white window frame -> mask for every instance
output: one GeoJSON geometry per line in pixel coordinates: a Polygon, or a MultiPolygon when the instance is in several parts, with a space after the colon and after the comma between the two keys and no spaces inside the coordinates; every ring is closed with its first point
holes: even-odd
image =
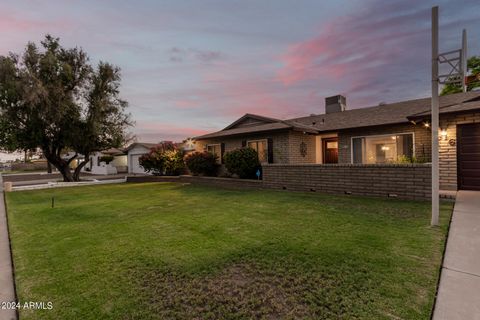
{"type": "MultiPolygon", "coordinates": [[[[263,142],[264,140],[266,147],[266,161],[260,163],[268,163],[269,159],[268,148],[268,139],[257,139],[253,140],[247,140],[246,143],[247,148],[251,142],[263,142]]],[[[258,155],[258,150],[257,153],[258,155]]]]}
{"type": "Polygon", "coordinates": [[[208,147],[213,146],[218,146],[220,150],[220,154],[216,155],[218,157],[217,160],[218,163],[222,163],[221,145],[221,143],[217,143],[215,144],[206,144],[206,151],[209,152],[208,149],[208,147]]]}
{"type": "Polygon", "coordinates": [[[414,157],[416,153],[415,144],[415,132],[400,132],[398,133],[384,134],[376,135],[372,135],[352,136],[350,139],[350,153],[351,159],[350,163],[353,164],[353,139],[360,138],[378,138],[391,136],[395,136],[411,134],[412,136],[413,142],[412,140],[413,148],[412,153],[414,157]]]}

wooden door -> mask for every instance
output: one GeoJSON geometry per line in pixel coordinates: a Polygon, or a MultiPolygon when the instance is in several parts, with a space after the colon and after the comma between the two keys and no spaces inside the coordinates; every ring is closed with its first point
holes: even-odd
{"type": "Polygon", "coordinates": [[[323,163],[328,164],[334,163],[338,163],[338,139],[339,138],[336,137],[332,138],[328,138],[322,139],[323,149],[323,163]]]}

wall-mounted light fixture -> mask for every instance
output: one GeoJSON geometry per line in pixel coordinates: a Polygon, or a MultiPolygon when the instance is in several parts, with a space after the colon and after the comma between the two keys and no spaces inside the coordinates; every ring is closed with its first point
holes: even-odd
{"type": "Polygon", "coordinates": [[[425,123],[424,121],[424,126],[425,128],[429,128],[430,127],[430,123],[426,121],[425,123]]]}
{"type": "Polygon", "coordinates": [[[440,136],[442,139],[443,140],[447,140],[448,136],[447,138],[447,130],[445,129],[441,129],[440,132],[440,136]]]}
{"type": "Polygon", "coordinates": [[[185,146],[186,148],[184,149],[189,150],[194,150],[195,148],[195,140],[191,138],[187,138],[185,141],[185,146]]]}

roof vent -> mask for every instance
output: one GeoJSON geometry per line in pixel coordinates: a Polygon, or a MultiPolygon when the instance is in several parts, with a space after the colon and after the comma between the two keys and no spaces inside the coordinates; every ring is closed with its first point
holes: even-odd
{"type": "Polygon", "coordinates": [[[346,98],[342,95],[335,95],[337,96],[333,96],[325,98],[325,113],[330,114],[328,113],[342,112],[346,110],[346,98]]]}

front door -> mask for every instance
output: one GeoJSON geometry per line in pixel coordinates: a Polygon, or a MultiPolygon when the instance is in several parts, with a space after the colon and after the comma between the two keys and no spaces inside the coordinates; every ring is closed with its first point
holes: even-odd
{"type": "Polygon", "coordinates": [[[338,163],[338,139],[339,138],[336,137],[332,138],[328,138],[322,139],[323,145],[323,163],[327,164],[338,163]]]}
{"type": "Polygon", "coordinates": [[[459,189],[468,190],[480,190],[480,124],[465,124],[457,126],[457,164],[458,186],[459,189]]]}

